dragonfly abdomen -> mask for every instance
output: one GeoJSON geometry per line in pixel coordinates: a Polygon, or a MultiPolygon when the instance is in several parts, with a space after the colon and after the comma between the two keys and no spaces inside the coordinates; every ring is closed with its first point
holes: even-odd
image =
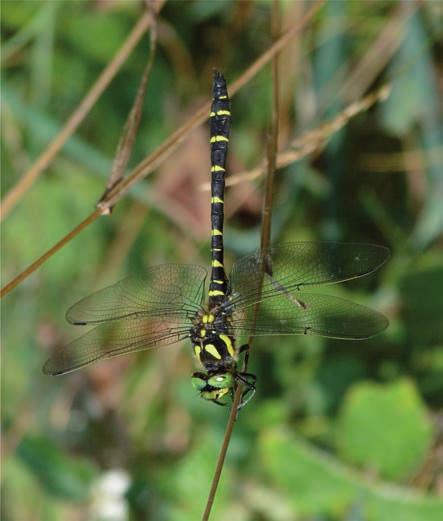
{"type": "Polygon", "coordinates": [[[222,301],[225,297],[227,289],[227,280],[224,268],[224,256],[223,233],[225,176],[226,163],[231,119],[230,106],[225,79],[220,73],[214,72],[213,99],[210,113],[211,123],[210,145],[211,149],[211,259],[211,279],[209,287],[209,300],[215,303],[222,301]]]}

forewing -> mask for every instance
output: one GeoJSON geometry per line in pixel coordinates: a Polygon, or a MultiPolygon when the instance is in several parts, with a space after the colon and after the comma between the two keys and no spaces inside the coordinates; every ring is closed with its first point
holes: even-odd
{"type": "Polygon", "coordinates": [[[276,335],[309,334],[333,338],[361,340],[368,338],[384,330],[388,324],[387,317],[369,308],[341,298],[319,294],[297,292],[288,296],[278,295],[267,299],[260,303],[257,313],[256,320],[254,320],[255,306],[235,310],[232,317],[232,333],[238,336],[245,335],[257,336],[262,335],[276,335]]]}
{"type": "Polygon", "coordinates": [[[280,293],[290,292],[308,287],[341,282],[366,275],[378,269],[389,257],[389,250],[385,247],[377,245],[361,243],[317,242],[295,242],[272,245],[267,255],[263,257],[259,250],[252,254],[239,259],[233,266],[230,277],[232,301],[241,304],[256,301],[259,294],[265,298],[280,293]],[[260,285],[262,269],[264,269],[263,284],[260,294],[260,285]]]}
{"type": "Polygon", "coordinates": [[[73,371],[100,359],[108,358],[177,342],[189,335],[190,322],[181,316],[170,315],[166,317],[151,317],[147,318],[131,317],[113,320],[97,326],[85,334],[64,347],[57,349],[44,365],[43,372],[50,375],[57,375],[73,371]]]}
{"type": "Polygon", "coordinates": [[[150,317],[192,313],[200,307],[202,300],[206,275],[206,268],[194,265],[184,265],[168,264],[150,268],[141,276],[130,276],[111,286],[98,291],[84,298],[72,306],[66,313],[67,321],[77,325],[94,324],[129,317],[146,316],[150,317]]]}

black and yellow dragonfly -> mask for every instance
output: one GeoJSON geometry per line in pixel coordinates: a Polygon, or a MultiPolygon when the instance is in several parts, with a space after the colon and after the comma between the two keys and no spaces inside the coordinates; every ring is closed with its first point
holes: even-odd
{"type": "Polygon", "coordinates": [[[384,330],[389,323],[385,316],[373,310],[338,297],[312,292],[312,288],[354,279],[374,272],[389,259],[389,249],[374,244],[329,242],[297,242],[272,245],[266,253],[257,251],[235,261],[228,278],[224,266],[223,229],[224,213],[225,167],[231,120],[229,100],[224,77],[215,71],[211,114],[211,248],[212,268],[206,295],[207,269],[197,265],[166,264],[150,268],[141,276],[130,276],[81,300],[69,309],[66,316],[69,322],[76,325],[90,325],[95,327],[65,347],[55,351],[43,367],[44,373],[54,375],[68,373],[99,360],[171,344],[189,338],[201,369],[193,373],[192,382],[201,397],[221,405],[230,402],[239,383],[244,386],[242,405],[255,393],[255,375],[239,370],[239,355],[247,349],[247,345],[238,346],[240,338],[263,335],[316,335],[333,338],[359,340],[366,339],[384,330]]]}

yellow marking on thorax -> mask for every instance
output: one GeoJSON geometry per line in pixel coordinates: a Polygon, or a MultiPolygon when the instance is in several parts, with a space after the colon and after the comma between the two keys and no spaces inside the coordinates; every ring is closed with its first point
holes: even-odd
{"type": "Polygon", "coordinates": [[[205,337],[206,333],[206,329],[202,328],[200,331],[200,335],[201,337],[205,337]]]}
{"type": "Polygon", "coordinates": [[[215,345],[211,344],[205,344],[204,347],[205,351],[210,354],[215,358],[217,359],[221,359],[222,357],[220,353],[218,351],[215,345]]]}
{"type": "Polygon", "coordinates": [[[214,267],[218,267],[223,268],[223,264],[219,261],[217,260],[213,260],[211,264],[213,268],[214,267]]]}
{"type": "Polygon", "coordinates": [[[210,143],[221,142],[228,142],[229,140],[228,138],[222,135],[215,135],[217,136],[213,136],[210,140],[210,143]]]}
{"type": "Polygon", "coordinates": [[[216,172],[220,171],[224,172],[225,170],[225,168],[221,166],[217,165],[213,165],[211,168],[211,172],[216,172]]]}
{"type": "Polygon", "coordinates": [[[202,318],[202,322],[205,324],[214,322],[215,317],[214,316],[213,314],[204,314],[202,318]]]}
{"type": "Polygon", "coordinates": [[[217,336],[225,343],[228,353],[233,357],[235,354],[235,352],[233,344],[231,339],[229,336],[222,334],[221,334],[217,336]]]}
{"type": "Polygon", "coordinates": [[[195,344],[194,347],[194,352],[196,357],[200,360],[201,346],[197,344],[195,344]]]}
{"type": "Polygon", "coordinates": [[[224,292],[220,290],[210,290],[208,293],[209,296],[220,296],[224,295],[224,292]]]}
{"type": "Polygon", "coordinates": [[[213,229],[211,232],[212,236],[219,236],[223,235],[223,232],[217,229],[213,229]]]}
{"type": "Polygon", "coordinates": [[[219,203],[224,204],[224,202],[221,198],[217,197],[212,197],[211,199],[211,203],[219,203]]]}

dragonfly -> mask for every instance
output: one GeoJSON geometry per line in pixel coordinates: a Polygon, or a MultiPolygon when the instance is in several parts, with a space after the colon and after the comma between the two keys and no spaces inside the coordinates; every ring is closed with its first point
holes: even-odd
{"type": "Polygon", "coordinates": [[[67,311],[66,318],[71,324],[94,327],[66,346],[56,349],[44,365],[43,372],[50,375],[65,374],[101,360],[190,340],[199,370],[192,373],[192,385],[201,397],[219,405],[226,405],[232,401],[238,386],[242,385],[241,408],[251,399],[256,389],[256,375],[242,370],[242,353],[247,353],[249,344],[239,342],[243,338],[270,335],[312,335],[347,340],[363,340],[382,332],[388,325],[388,319],[379,312],[339,297],[318,293],[316,288],[365,276],[379,269],[389,259],[389,249],[377,244],[333,242],[297,242],[272,244],[266,251],[257,250],[235,261],[228,276],[225,271],[223,234],[226,163],[231,122],[230,102],[224,76],[214,71],[212,104],[210,114],[211,188],[211,272],[199,265],[168,264],[151,267],[141,275],[128,277],[79,301],[67,311]]]}

